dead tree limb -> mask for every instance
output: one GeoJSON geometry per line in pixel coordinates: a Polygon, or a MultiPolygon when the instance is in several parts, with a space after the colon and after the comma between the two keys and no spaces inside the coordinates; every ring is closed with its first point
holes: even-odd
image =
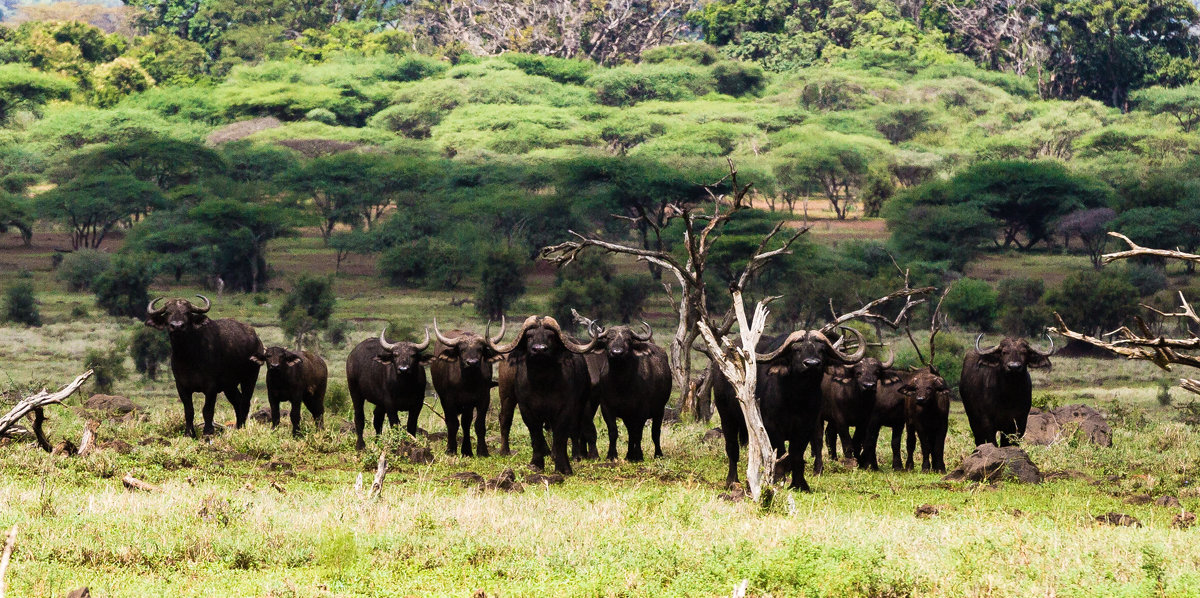
{"type": "Polygon", "coordinates": [[[77,452],[77,456],[84,457],[95,448],[97,440],[97,434],[100,422],[95,420],[91,420],[86,423],[77,452]]]}
{"type": "Polygon", "coordinates": [[[0,598],[4,598],[7,589],[6,574],[11,560],[11,556],[14,549],[18,531],[18,527],[15,523],[9,532],[8,532],[2,556],[0,556],[0,598]]]}
{"type": "Polygon", "coordinates": [[[1104,254],[1101,258],[1102,263],[1107,264],[1117,260],[1135,257],[1155,257],[1200,263],[1200,255],[1178,251],[1148,248],[1138,245],[1126,236],[1116,232],[1108,232],[1109,236],[1121,239],[1131,248],[1125,251],[1104,254]]]}
{"type": "Polygon", "coordinates": [[[58,404],[71,395],[94,373],[90,369],[74,379],[71,383],[54,393],[49,393],[44,389],[38,393],[23,399],[7,413],[0,418],[0,436],[4,436],[9,428],[32,411],[53,404],[58,404]]]}
{"type": "Polygon", "coordinates": [[[377,463],[377,467],[374,479],[368,497],[370,499],[374,499],[380,496],[382,489],[387,467],[386,451],[382,451],[377,463]]]}
{"type": "Polygon", "coordinates": [[[130,490],[136,490],[148,492],[156,492],[160,490],[160,487],[135,478],[130,471],[121,480],[123,485],[130,490]]]}

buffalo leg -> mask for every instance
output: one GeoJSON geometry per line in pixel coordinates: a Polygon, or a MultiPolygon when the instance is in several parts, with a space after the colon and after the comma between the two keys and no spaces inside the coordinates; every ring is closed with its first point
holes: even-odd
{"type": "Polygon", "coordinates": [[[944,458],[944,449],[947,432],[947,428],[946,424],[940,424],[932,436],[932,445],[931,450],[933,457],[933,471],[941,473],[946,473],[946,468],[944,458]]]}
{"type": "Polygon", "coordinates": [[[837,433],[836,424],[833,422],[829,422],[826,427],[825,432],[825,443],[830,459],[835,460],[837,459],[837,450],[836,446],[837,438],[837,433]]]}
{"type": "MultiPolygon", "coordinates": [[[[792,477],[789,488],[794,489],[798,489],[804,492],[810,492],[811,490],[805,478],[804,472],[805,466],[804,451],[805,445],[812,443],[814,439],[811,435],[806,438],[802,435],[800,439],[794,438],[788,443],[790,447],[798,447],[798,450],[793,450],[790,456],[791,462],[791,473],[792,477]]],[[[816,436],[816,443],[819,448],[820,442],[820,437],[816,436]]]]}
{"type": "Polygon", "coordinates": [[[247,374],[240,385],[240,398],[239,405],[235,407],[235,415],[240,414],[238,417],[241,423],[239,427],[244,425],[249,415],[253,395],[258,378],[258,368],[255,368],[252,376],[247,374]]]}
{"type": "Polygon", "coordinates": [[[550,451],[545,439],[543,427],[541,421],[535,421],[522,410],[522,418],[529,432],[531,441],[532,451],[530,466],[536,470],[544,470],[545,461],[545,457],[550,451]]]}
{"type": "Polygon", "coordinates": [[[859,469],[865,469],[878,470],[877,445],[881,428],[876,421],[871,421],[865,428],[862,441],[860,446],[859,469]]]}
{"type": "Polygon", "coordinates": [[[932,452],[933,448],[932,443],[932,435],[930,430],[923,426],[918,435],[920,446],[922,453],[922,466],[921,471],[927,474],[932,468],[932,463],[933,457],[932,452]]]}
{"type": "Polygon", "coordinates": [[[554,431],[553,442],[551,450],[552,458],[554,462],[556,472],[565,475],[573,474],[571,459],[568,458],[568,443],[573,435],[569,433],[568,426],[558,425],[554,431]]]}
{"type": "Polygon", "coordinates": [[[292,433],[294,437],[299,437],[301,434],[300,430],[301,420],[301,409],[302,405],[300,400],[293,400],[291,403],[291,410],[289,414],[292,427],[292,433]]]}
{"type": "Polygon", "coordinates": [[[644,456],[641,444],[646,421],[638,418],[625,419],[628,436],[628,447],[626,460],[630,462],[640,462],[644,460],[644,456]]]}
{"type": "Polygon", "coordinates": [[[651,420],[651,433],[652,439],[655,449],[655,457],[658,458],[663,456],[660,440],[661,434],[662,414],[658,414],[651,420]]]}
{"type": "Polygon", "coordinates": [[[891,441],[892,449],[892,467],[893,471],[899,471],[903,469],[901,442],[902,442],[902,435],[904,427],[891,427],[892,433],[891,441]]]}
{"type": "MultiPolygon", "coordinates": [[[[280,401],[269,399],[271,414],[272,429],[277,428],[280,420],[280,401]]],[[[291,412],[295,412],[295,408],[293,407],[291,412]]],[[[295,427],[293,427],[293,431],[295,432],[295,427]]]]}
{"type": "Polygon", "coordinates": [[[907,455],[905,467],[905,471],[912,471],[914,466],[913,456],[914,454],[916,438],[914,427],[910,424],[907,429],[906,439],[907,439],[906,445],[907,455]]]}
{"type": "Polygon", "coordinates": [[[192,394],[180,392],[180,400],[184,408],[184,412],[185,434],[190,437],[195,438],[194,421],[194,414],[195,416],[192,394]]]}
{"type": "MultiPolygon", "coordinates": [[[[824,428],[824,422],[819,416],[810,432],[808,439],[800,446],[799,454],[802,460],[805,449],[811,445],[814,459],[814,466],[813,471],[814,475],[819,475],[823,473],[824,461],[822,446],[822,440],[824,428]]],[[[797,445],[789,443],[793,448],[797,445]]]]}
{"type": "Polygon", "coordinates": [[[506,456],[511,454],[510,442],[509,438],[513,420],[514,412],[516,405],[515,401],[502,401],[500,406],[499,419],[501,442],[500,454],[506,456]]]}
{"type": "Polygon", "coordinates": [[[487,406],[486,401],[482,406],[477,409],[478,413],[476,414],[474,423],[476,435],[476,452],[479,457],[488,457],[489,453],[486,441],[486,426],[487,406]]]}
{"type": "Polygon", "coordinates": [[[216,392],[205,393],[205,400],[202,409],[202,414],[204,421],[204,428],[203,433],[207,436],[215,433],[215,429],[213,423],[215,413],[216,399],[216,392]]]}
{"type": "Polygon", "coordinates": [[[376,406],[374,410],[373,419],[373,424],[376,435],[381,435],[382,433],[384,421],[386,416],[385,409],[381,406],[376,406]]]}
{"type": "MultiPolygon", "coordinates": [[[[616,446],[618,435],[618,431],[616,418],[610,409],[606,406],[601,406],[601,412],[607,428],[609,444],[606,459],[612,461],[617,459],[617,453],[616,446]]],[[[632,450],[632,444],[630,444],[630,450],[632,450]]]]}
{"type": "MultiPolygon", "coordinates": [[[[841,441],[844,456],[848,458],[856,455],[855,445],[851,437],[848,425],[840,423],[836,431],[841,441]]],[[[830,458],[836,460],[836,455],[831,453],[830,458]]]]}
{"type": "MultiPolygon", "coordinates": [[[[471,441],[471,427],[473,416],[473,409],[466,409],[461,415],[461,423],[463,436],[462,443],[462,455],[465,457],[473,457],[473,453],[471,441]]],[[[453,416],[447,416],[450,420],[453,416]]]]}
{"type": "Polygon", "coordinates": [[[445,416],[445,422],[447,430],[447,442],[446,455],[455,455],[458,451],[458,431],[459,423],[454,413],[443,405],[445,416]]]}
{"type": "Polygon", "coordinates": [[[738,482],[738,471],[737,467],[740,456],[739,434],[736,428],[732,429],[722,420],[722,425],[726,427],[724,435],[725,447],[728,463],[728,468],[726,484],[730,485],[738,482]]]}
{"type": "Polygon", "coordinates": [[[363,437],[365,422],[364,403],[361,401],[355,401],[354,406],[354,422],[357,439],[356,444],[356,450],[360,451],[365,449],[365,443],[363,437]]]}

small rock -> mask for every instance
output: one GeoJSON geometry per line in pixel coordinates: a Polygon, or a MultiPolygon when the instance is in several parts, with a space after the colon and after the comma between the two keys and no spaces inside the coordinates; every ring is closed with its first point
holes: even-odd
{"type": "Polygon", "coordinates": [[[985,482],[1003,479],[1035,484],[1042,482],[1042,475],[1036,466],[1021,448],[1016,446],[998,447],[992,444],[985,444],[979,446],[955,469],[942,479],[950,481],[962,481],[967,480],[985,482]]]}
{"type": "Polygon", "coordinates": [[[740,502],[746,500],[749,496],[742,484],[735,482],[728,485],[727,492],[719,494],[717,498],[730,502],[740,502]]]}
{"type": "Polygon", "coordinates": [[[434,457],[432,451],[426,447],[414,447],[407,451],[407,457],[410,462],[416,464],[426,464],[434,462],[434,457]]]}
{"type": "Polygon", "coordinates": [[[554,485],[561,484],[566,480],[562,474],[555,473],[547,475],[538,473],[532,473],[524,476],[524,481],[526,484],[547,485],[554,485]]]}
{"type": "Polygon", "coordinates": [[[123,455],[131,453],[133,449],[132,445],[120,439],[116,439],[99,444],[99,448],[106,450],[110,450],[123,455]]]}
{"type": "Polygon", "coordinates": [[[1182,506],[1180,501],[1176,497],[1169,495],[1163,495],[1153,502],[1156,506],[1174,508],[1181,508],[1182,506]]]}
{"type": "Polygon", "coordinates": [[[66,598],[91,598],[90,591],[88,587],[82,587],[77,589],[73,590],[66,594],[66,598]]]}
{"type": "Polygon", "coordinates": [[[920,519],[928,519],[939,513],[941,509],[937,506],[930,504],[922,504],[916,508],[914,515],[920,519]]]}
{"type": "Polygon", "coordinates": [[[490,490],[497,490],[507,492],[523,492],[524,488],[522,484],[516,481],[515,474],[511,468],[507,468],[495,478],[485,482],[484,488],[490,490]]]}
{"type": "Polygon", "coordinates": [[[430,442],[436,442],[445,441],[448,437],[447,432],[438,432],[434,433],[427,434],[427,437],[430,442]]]}
{"type": "Polygon", "coordinates": [[[1050,445],[1058,440],[1061,429],[1057,420],[1053,413],[1047,413],[1033,407],[1028,415],[1025,433],[1021,441],[1033,445],[1050,445]]]}
{"type": "Polygon", "coordinates": [[[1125,503],[1133,505],[1143,505],[1150,504],[1154,499],[1150,495],[1144,494],[1136,494],[1138,495],[1133,495],[1125,499],[1125,503]]]}
{"type": "Polygon", "coordinates": [[[1179,529],[1187,529],[1194,525],[1196,521],[1196,516],[1192,513],[1184,511],[1178,514],[1172,519],[1172,527],[1179,529]]]}
{"type": "Polygon", "coordinates": [[[720,427],[716,427],[706,432],[702,437],[702,441],[706,442],[713,441],[718,441],[722,440],[724,436],[723,431],[720,427]]]}
{"type": "Polygon", "coordinates": [[[477,473],[469,471],[452,474],[445,479],[451,481],[458,481],[468,486],[477,486],[484,483],[484,477],[477,473]]]}
{"type": "Polygon", "coordinates": [[[1116,526],[1123,526],[1142,527],[1141,521],[1129,515],[1115,512],[1110,512],[1103,515],[1094,517],[1098,523],[1116,526]]]}
{"type": "MultiPolygon", "coordinates": [[[[272,420],[271,408],[267,407],[263,407],[249,416],[252,420],[261,424],[270,424],[272,420]]],[[[284,409],[280,409],[280,422],[285,421],[289,419],[290,415],[290,410],[284,409]]]]}
{"type": "Polygon", "coordinates": [[[170,446],[170,441],[165,438],[161,437],[151,437],[142,440],[139,443],[140,446],[170,446]]]}
{"type": "Polygon", "coordinates": [[[126,397],[113,395],[95,394],[85,401],[83,408],[94,411],[103,411],[115,415],[124,415],[142,408],[134,403],[126,397]]]}

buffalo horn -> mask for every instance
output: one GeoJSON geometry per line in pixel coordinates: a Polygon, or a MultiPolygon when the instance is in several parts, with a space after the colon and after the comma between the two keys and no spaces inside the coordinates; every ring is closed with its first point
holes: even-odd
{"type": "Polygon", "coordinates": [[[193,310],[197,313],[203,314],[208,312],[211,308],[211,302],[208,298],[200,294],[195,295],[203,300],[205,304],[204,308],[196,308],[193,304],[193,310]]]}
{"type": "Polygon", "coordinates": [[[431,340],[428,328],[425,328],[425,336],[423,341],[419,344],[414,345],[414,350],[419,352],[427,348],[430,344],[431,340]]]}
{"type": "Polygon", "coordinates": [[[500,354],[506,354],[512,352],[517,346],[523,337],[526,330],[537,324],[537,316],[529,316],[524,322],[520,330],[514,339],[509,343],[505,345],[501,345],[497,344],[501,337],[499,336],[495,339],[489,338],[487,335],[490,331],[485,332],[485,339],[490,349],[500,354]]]}
{"type": "Polygon", "coordinates": [[[633,337],[637,340],[641,342],[647,342],[651,340],[653,334],[651,326],[647,322],[643,321],[641,323],[645,330],[645,334],[640,336],[637,332],[632,332],[633,337]]]}
{"type": "Polygon", "coordinates": [[[999,344],[991,348],[986,350],[982,350],[979,345],[980,340],[983,338],[984,334],[980,333],[977,337],[975,341],[975,349],[977,353],[981,355],[986,354],[991,354],[995,352],[1000,348],[999,344]]]}
{"type": "Polygon", "coordinates": [[[889,344],[889,356],[887,360],[880,365],[885,369],[892,367],[895,361],[895,355],[894,350],[889,344]]]}
{"type": "Polygon", "coordinates": [[[156,316],[162,313],[165,308],[155,309],[154,307],[155,303],[163,299],[164,298],[160,296],[155,298],[150,301],[147,307],[147,316],[156,316]]]}
{"type": "MultiPolygon", "coordinates": [[[[501,327],[498,333],[495,337],[491,339],[493,344],[498,343],[502,340],[506,332],[506,319],[502,314],[501,319],[501,327]]],[[[485,329],[485,336],[490,335],[490,326],[491,322],[490,318],[485,329]]]]}
{"type": "Polygon", "coordinates": [[[553,317],[547,316],[542,319],[543,325],[554,330],[559,337],[564,346],[570,351],[577,353],[585,353],[589,352],[595,347],[599,340],[595,335],[587,344],[581,345],[573,341],[566,335],[562,331],[557,321],[553,317]]]}
{"type": "Polygon", "coordinates": [[[802,330],[792,331],[780,346],[774,350],[765,354],[755,353],[756,361],[770,361],[777,357],[793,343],[798,341],[806,337],[807,331],[802,330]]]}
{"type": "Polygon", "coordinates": [[[380,332],[379,341],[382,348],[386,351],[390,351],[397,345],[394,343],[390,343],[385,339],[386,327],[380,332]]]}
{"type": "Polygon", "coordinates": [[[1048,357],[1052,355],[1054,351],[1054,343],[1053,339],[1049,333],[1044,334],[1050,342],[1050,347],[1048,351],[1044,352],[1038,350],[1038,349],[1031,346],[1031,350],[1039,355],[1044,357],[1048,357]]]}
{"type": "Polygon", "coordinates": [[[838,348],[831,345],[831,349],[836,353],[839,358],[848,363],[855,363],[861,360],[865,354],[866,350],[866,342],[864,337],[861,332],[853,328],[844,326],[839,326],[840,329],[853,334],[857,337],[858,347],[856,352],[848,355],[844,353],[838,348]]]}
{"type": "Polygon", "coordinates": [[[434,332],[438,341],[447,346],[453,347],[457,343],[458,337],[450,338],[442,334],[438,328],[436,317],[434,317],[433,324],[434,332]]]}
{"type": "Polygon", "coordinates": [[[596,338],[602,335],[604,331],[602,327],[593,320],[588,322],[587,329],[589,336],[593,338],[596,338]]]}

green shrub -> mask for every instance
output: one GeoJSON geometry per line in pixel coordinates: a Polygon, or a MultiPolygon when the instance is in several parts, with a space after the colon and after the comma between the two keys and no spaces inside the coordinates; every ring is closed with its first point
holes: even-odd
{"type": "Polygon", "coordinates": [[[964,278],[954,283],[946,295],[942,307],[945,314],[960,325],[972,327],[982,332],[991,332],[996,317],[997,309],[997,292],[985,281],[969,278],[964,278]]]}
{"type": "Polygon", "coordinates": [[[327,326],[336,305],[336,300],[331,279],[305,276],[301,276],[286,297],[278,312],[283,332],[289,337],[297,340],[297,345],[301,345],[305,336],[327,326]]]}
{"type": "Polygon", "coordinates": [[[473,261],[464,249],[455,243],[436,238],[423,238],[414,242],[395,246],[383,252],[378,262],[380,273],[392,285],[404,288],[421,288],[439,290],[453,290],[472,271],[473,261]]]}
{"type": "Polygon", "coordinates": [[[346,385],[339,382],[333,382],[328,387],[325,398],[325,405],[327,412],[335,414],[347,413],[350,405],[350,399],[346,385]]]}
{"type": "Polygon", "coordinates": [[[715,64],[712,68],[712,75],[715,81],[715,89],[719,93],[737,97],[752,94],[757,94],[766,84],[766,75],[762,68],[755,64],[737,61],[723,61],[715,64]]]}
{"type": "Polygon", "coordinates": [[[1029,337],[1040,334],[1051,321],[1052,317],[1049,309],[1043,301],[1045,290],[1043,280],[1019,277],[1011,277],[1000,281],[997,291],[997,301],[999,308],[999,327],[1005,335],[1029,337]]]}
{"type": "Polygon", "coordinates": [[[109,267],[111,260],[111,255],[102,251],[91,249],[82,249],[65,255],[55,275],[56,279],[66,283],[68,290],[75,292],[90,290],[94,280],[109,267]]]}
{"type": "Polygon", "coordinates": [[[1070,274],[1059,287],[1046,295],[1046,303],[1061,315],[1065,322],[1074,329],[1095,336],[1115,329],[1123,324],[1128,316],[1134,312],[1138,297],[1137,289],[1119,272],[1109,269],[1097,272],[1091,269],[1070,274]]]}
{"type": "Polygon", "coordinates": [[[589,78],[587,84],[595,90],[599,103],[611,106],[627,106],[649,100],[673,101],[693,98],[713,91],[715,83],[710,69],[679,64],[662,64],[634,67],[617,67],[603,71],[589,78]]]}
{"type": "Polygon", "coordinates": [[[386,71],[384,78],[391,81],[406,82],[417,81],[435,76],[445,72],[450,66],[446,63],[433,58],[419,55],[406,55],[397,62],[394,68],[386,71]]]}
{"type": "Polygon", "coordinates": [[[91,379],[94,385],[95,392],[104,393],[111,393],[116,382],[126,379],[128,374],[124,366],[125,348],[119,345],[111,347],[107,351],[96,348],[87,349],[84,359],[84,369],[93,369],[93,375],[91,379]]]}
{"type": "Polygon", "coordinates": [[[146,306],[149,302],[148,289],[157,274],[156,269],[152,261],[138,255],[118,255],[111,262],[109,268],[97,276],[93,282],[93,290],[96,296],[97,305],[111,315],[138,318],[144,317],[146,306]]]}
{"type": "Polygon", "coordinates": [[[166,332],[147,326],[139,325],[132,332],[129,342],[129,352],[134,364],[135,370],[149,380],[157,380],[160,365],[166,362],[170,356],[170,345],[166,332]]]}
{"type": "Polygon", "coordinates": [[[482,260],[480,272],[480,282],[475,294],[475,308],[480,315],[494,320],[500,318],[511,304],[525,292],[525,287],[523,275],[524,266],[527,260],[522,253],[511,249],[494,248],[487,251],[482,260]]]}
{"type": "Polygon", "coordinates": [[[642,53],[641,59],[643,63],[653,64],[671,61],[689,62],[697,65],[708,66],[720,60],[720,55],[716,47],[705,43],[697,42],[671,45],[664,45],[649,49],[642,53]]]}
{"type": "Polygon", "coordinates": [[[20,282],[9,287],[5,293],[5,302],[4,321],[24,324],[30,326],[41,326],[42,322],[32,284],[28,282],[20,282]]]}
{"type": "Polygon", "coordinates": [[[1143,298],[1152,295],[1168,287],[1166,275],[1163,269],[1151,264],[1130,262],[1125,264],[1125,274],[1127,279],[1143,298]]]}
{"type": "Polygon", "coordinates": [[[337,116],[331,111],[324,108],[315,108],[305,113],[305,120],[320,122],[326,124],[333,125],[337,125],[337,116]]]}
{"type": "Polygon", "coordinates": [[[500,58],[511,63],[524,72],[530,75],[546,77],[560,83],[583,84],[597,68],[594,62],[587,60],[568,59],[551,56],[547,56],[518,53],[504,53],[500,58]]]}

